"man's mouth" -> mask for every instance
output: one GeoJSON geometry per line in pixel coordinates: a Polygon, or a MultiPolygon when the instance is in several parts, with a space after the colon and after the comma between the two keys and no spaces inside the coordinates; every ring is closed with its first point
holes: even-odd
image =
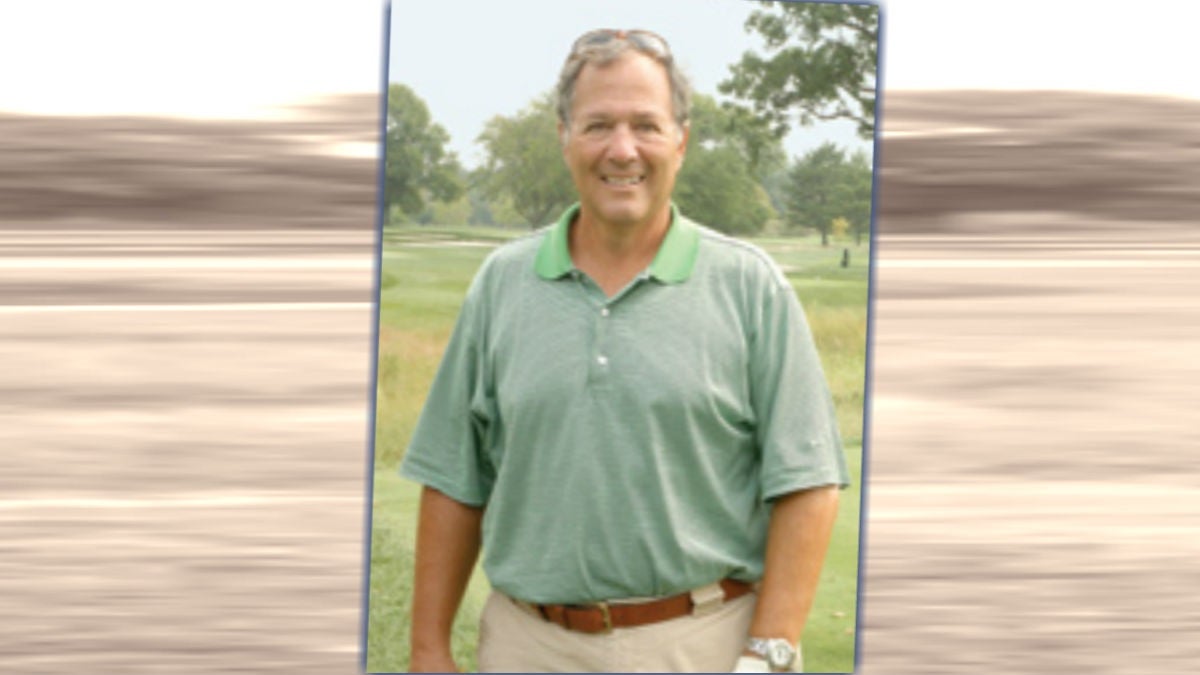
{"type": "Polygon", "coordinates": [[[611,176],[604,176],[602,179],[606,184],[619,187],[636,185],[641,183],[645,180],[645,175],[640,175],[636,176],[629,176],[625,177],[611,176]]]}

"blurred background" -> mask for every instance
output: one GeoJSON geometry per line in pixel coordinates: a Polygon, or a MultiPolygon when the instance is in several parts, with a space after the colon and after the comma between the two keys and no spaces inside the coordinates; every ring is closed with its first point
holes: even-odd
{"type": "MultiPolygon", "coordinates": [[[[0,672],[355,672],[359,669],[371,421],[378,161],[384,75],[385,7],[377,2],[210,2],[202,7],[127,1],[7,5],[0,12],[0,199],[0,672]]],[[[1116,7],[1077,2],[958,3],[899,0],[885,4],[869,424],[867,432],[859,670],[864,673],[1058,671],[1121,673],[1186,670],[1199,659],[1200,610],[1190,598],[1200,532],[1200,498],[1194,455],[1200,245],[1196,233],[1200,98],[1186,66],[1197,61],[1192,4],[1163,1],[1116,7]]],[[[439,58],[470,61],[470,50],[449,37],[439,58]]]]}

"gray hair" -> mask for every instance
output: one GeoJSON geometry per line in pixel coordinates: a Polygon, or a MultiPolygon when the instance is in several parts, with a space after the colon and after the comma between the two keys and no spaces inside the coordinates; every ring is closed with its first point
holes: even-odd
{"type": "Polygon", "coordinates": [[[614,61],[627,52],[633,51],[648,56],[664,67],[668,76],[674,120],[681,131],[686,127],[689,119],[692,90],[689,80],[677,65],[664,40],[660,36],[649,34],[662,43],[662,50],[646,48],[625,31],[594,31],[586,34],[577,41],[561,70],[556,91],[557,97],[556,104],[558,117],[565,129],[569,127],[570,115],[577,79],[584,66],[590,63],[599,66],[604,66],[614,61]],[[611,33],[614,38],[601,42],[588,42],[585,38],[595,33],[611,33]]]}

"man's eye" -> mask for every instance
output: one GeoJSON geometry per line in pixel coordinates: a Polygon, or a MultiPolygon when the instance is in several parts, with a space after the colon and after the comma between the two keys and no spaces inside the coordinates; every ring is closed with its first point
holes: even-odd
{"type": "Polygon", "coordinates": [[[585,132],[590,132],[601,131],[607,128],[607,124],[602,122],[591,122],[586,124],[584,128],[585,132]]]}

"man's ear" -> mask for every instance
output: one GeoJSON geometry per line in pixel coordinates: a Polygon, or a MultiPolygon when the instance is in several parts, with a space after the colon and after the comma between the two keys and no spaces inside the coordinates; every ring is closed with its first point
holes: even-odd
{"type": "Polygon", "coordinates": [[[563,150],[565,150],[566,142],[567,144],[568,133],[567,129],[561,119],[557,123],[557,129],[559,140],[563,150]]]}

